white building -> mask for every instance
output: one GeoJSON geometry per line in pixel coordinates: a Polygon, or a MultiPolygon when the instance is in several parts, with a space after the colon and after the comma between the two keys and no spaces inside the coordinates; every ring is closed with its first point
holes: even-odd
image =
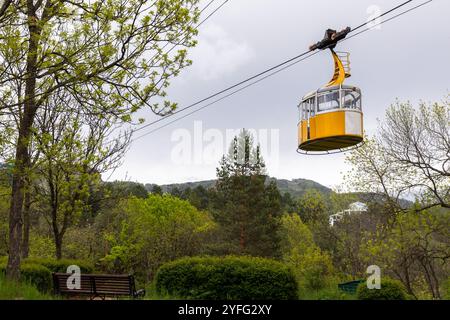
{"type": "Polygon", "coordinates": [[[330,215],[329,220],[330,225],[333,226],[337,222],[341,220],[344,216],[344,215],[357,214],[363,213],[368,211],[368,208],[366,204],[361,202],[354,202],[349,205],[348,209],[344,210],[332,215],[330,215]]]}

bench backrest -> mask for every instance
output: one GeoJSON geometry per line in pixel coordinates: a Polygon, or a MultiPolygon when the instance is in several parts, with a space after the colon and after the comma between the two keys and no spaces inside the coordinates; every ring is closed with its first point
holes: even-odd
{"type": "Polygon", "coordinates": [[[85,294],[108,295],[133,295],[135,290],[134,285],[134,280],[133,276],[127,275],[115,275],[93,274],[80,274],[80,289],[70,289],[67,285],[67,280],[73,274],[65,273],[54,273],[53,276],[55,291],[61,294],[85,294]]]}

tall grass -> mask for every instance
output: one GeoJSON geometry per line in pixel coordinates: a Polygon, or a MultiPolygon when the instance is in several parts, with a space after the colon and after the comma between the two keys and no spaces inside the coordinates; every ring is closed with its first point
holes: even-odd
{"type": "Polygon", "coordinates": [[[311,289],[307,289],[303,288],[299,289],[299,299],[302,300],[356,300],[357,298],[355,294],[346,293],[338,289],[337,286],[327,286],[327,287],[320,289],[315,290],[311,289]]]}
{"type": "Polygon", "coordinates": [[[21,282],[15,282],[6,280],[3,275],[0,274],[0,300],[52,300],[52,295],[44,294],[40,292],[33,286],[29,284],[21,282]]]}

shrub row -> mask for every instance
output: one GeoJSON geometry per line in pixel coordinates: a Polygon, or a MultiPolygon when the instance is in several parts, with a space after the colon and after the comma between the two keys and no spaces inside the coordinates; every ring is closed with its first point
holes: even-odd
{"type": "MultiPolygon", "coordinates": [[[[76,265],[80,267],[82,273],[93,273],[93,266],[83,261],[64,259],[60,260],[33,258],[22,260],[21,267],[21,280],[34,286],[41,292],[46,293],[52,289],[52,272],[66,272],[69,265],[76,265]]],[[[0,273],[5,274],[7,260],[4,256],[0,260],[0,273]]]]}
{"type": "MultiPolygon", "coordinates": [[[[52,287],[52,277],[51,273],[49,269],[41,265],[35,264],[21,264],[21,281],[30,284],[35,287],[40,291],[44,293],[49,292],[52,287]]],[[[0,266],[0,273],[4,274],[6,269],[6,264],[2,263],[0,266]]]]}
{"type": "Polygon", "coordinates": [[[155,284],[157,292],[163,295],[168,294],[175,297],[190,299],[267,299],[279,300],[297,299],[297,283],[294,275],[290,269],[282,263],[267,259],[251,257],[241,257],[229,256],[224,258],[214,257],[198,257],[184,258],[167,263],[160,267],[156,275],[155,284]]]}
{"type": "Polygon", "coordinates": [[[360,284],[357,289],[357,298],[360,300],[407,300],[409,297],[402,283],[399,281],[383,277],[381,280],[381,289],[368,289],[366,282],[360,284]]]}
{"type": "Polygon", "coordinates": [[[84,261],[79,260],[65,259],[57,260],[53,259],[37,258],[29,258],[24,260],[24,263],[28,263],[41,265],[46,267],[52,272],[60,272],[65,273],[68,266],[75,265],[79,267],[82,273],[94,273],[94,268],[91,264],[84,261]]]}

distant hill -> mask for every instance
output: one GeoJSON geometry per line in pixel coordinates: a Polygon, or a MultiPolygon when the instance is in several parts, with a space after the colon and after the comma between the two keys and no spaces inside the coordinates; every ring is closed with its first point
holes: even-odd
{"type": "MultiPolygon", "coordinates": [[[[177,188],[182,191],[183,191],[189,188],[193,189],[199,186],[202,186],[207,189],[213,187],[216,182],[216,180],[206,180],[204,181],[190,182],[171,184],[164,185],[160,185],[161,188],[163,192],[167,193],[176,188],[177,188]]],[[[149,184],[145,184],[145,188],[150,192],[155,184],[151,184],[147,183],[149,184]]]]}
{"type": "MultiPolygon", "coordinates": [[[[280,190],[281,194],[289,193],[295,198],[302,196],[307,190],[312,189],[316,190],[326,195],[330,194],[332,190],[314,181],[305,179],[295,179],[291,180],[272,178],[268,178],[267,183],[270,181],[275,181],[279,190],[280,190]]],[[[188,188],[192,189],[198,186],[202,186],[207,189],[212,187],[216,184],[216,180],[204,180],[206,181],[190,182],[173,184],[161,185],[163,192],[169,192],[175,188],[177,188],[182,191],[188,188]]],[[[155,184],[145,184],[146,189],[150,192],[155,184]]]]}
{"type": "MultiPolygon", "coordinates": [[[[275,181],[281,194],[290,193],[293,198],[299,198],[308,190],[316,190],[328,197],[333,191],[329,188],[321,184],[311,180],[305,179],[297,179],[289,180],[270,177],[266,182],[275,181]]],[[[175,188],[177,188],[181,191],[191,188],[192,189],[198,186],[202,186],[207,189],[213,187],[217,180],[206,180],[204,181],[191,182],[172,184],[160,185],[164,193],[168,193],[175,188]]],[[[376,202],[377,203],[382,203],[384,198],[383,195],[374,193],[352,193],[355,197],[355,201],[360,201],[366,203],[376,202]]],[[[399,201],[401,206],[405,208],[411,207],[413,203],[409,200],[401,199],[399,201]]],[[[145,188],[150,192],[155,184],[145,184],[145,188]]]]}
{"type": "Polygon", "coordinates": [[[307,190],[313,189],[318,191],[328,196],[332,191],[331,189],[320,184],[314,181],[305,179],[298,179],[288,180],[284,179],[270,178],[270,181],[275,181],[279,190],[280,190],[281,194],[289,193],[295,198],[302,196],[307,190]]]}

